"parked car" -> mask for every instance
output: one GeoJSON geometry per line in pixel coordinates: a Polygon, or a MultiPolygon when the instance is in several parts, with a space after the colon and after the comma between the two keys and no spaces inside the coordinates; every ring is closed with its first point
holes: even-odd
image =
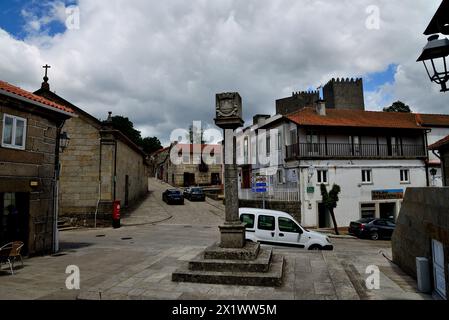
{"type": "Polygon", "coordinates": [[[182,191],[180,191],[176,189],[168,189],[162,193],[162,200],[168,204],[184,204],[184,198],[181,192],[182,191]]]}
{"type": "Polygon", "coordinates": [[[349,234],[355,235],[360,238],[369,238],[373,240],[377,240],[383,238],[391,238],[396,225],[394,221],[389,219],[363,218],[356,221],[351,222],[348,230],[349,234]]]}
{"type": "Polygon", "coordinates": [[[256,242],[276,244],[281,244],[299,247],[309,250],[333,250],[333,246],[328,237],[323,234],[305,229],[290,215],[284,212],[271,210],[251,208],[239,208],[239,212],[240,220],[246,224],[246,239],[256,242]]]}
{"type": "Polygon", "coordinates": [[[186,198],[191,201],[197,200],[200,201],[205,201],[205,194],[202,188],[197,187],[193,187],[188,189],[190,190],[185,194],[185,198],[186,198]]]}
{"type": "Polygon", "coordinates": [[[184,189],[183,194],[184,198],[187,198],[189,193],[190,193],[191,188],[189,187],[185,188],[184,189]]]}

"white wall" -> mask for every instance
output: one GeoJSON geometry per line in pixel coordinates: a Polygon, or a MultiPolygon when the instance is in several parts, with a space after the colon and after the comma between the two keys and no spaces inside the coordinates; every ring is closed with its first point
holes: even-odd
{"type": "Polygon", "coordinates": [[[341,187],[341,192],[339,196],[339,201],[335,212],[338,226],[348,226],[350,222],[360,218],[360,202],[373,202],[371,190],[388,189],[405,189],[409,187],[426,187],[426,175],[424,166],[422,161],[418,160],[385,160],[381,161],[371,160],[313,160],[313,161],[300,161],[300,186],[302,202],[302,225],[311,227],[318,225],[318,204],[321,200],[320,186],[317,182],[317,169],[327,169],[329,174],[328,181],[328,191],[334,183],[341,187]],[[371,169],[373,183],[368,185],[361,185],[361,169],[371,169]],[[308,185],[307,179],[310,164],[314,166],[314,174],[312,177],[310,186],[316,187],[314,193],[309,195],[306,191],[308,185]],[[400,169],[410,169],[410,184],[400,184],[400,169]]]}

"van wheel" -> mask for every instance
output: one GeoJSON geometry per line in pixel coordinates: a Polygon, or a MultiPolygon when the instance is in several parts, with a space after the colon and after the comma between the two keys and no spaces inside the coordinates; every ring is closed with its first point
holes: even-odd
{"type": "Polygon", "coordinates": [[[314,250],[318,251],[323,249],[322,248],[320,245],[314,244],[315,245],[311,245],[309,248],[309,250],[314,250]]]}
{"type": "Polygon", "coordinates": [[[378,233],[374,231],[374,233],[373,231],[370,235],[370,238],[373,240],[377,240],[379,239],[379,235],[378,233]]]}

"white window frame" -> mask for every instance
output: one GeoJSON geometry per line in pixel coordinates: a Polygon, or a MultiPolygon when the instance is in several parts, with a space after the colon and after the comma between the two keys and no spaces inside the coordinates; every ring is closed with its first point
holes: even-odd
{"type": "Polygon", "coordinates": [[[277,182],[278,184],[282,184],[286,183],[284,181],[284,173],[283,169],[279,168],[277,172],[277,182]]]}
{"type": "Polygon", "coordinates": [[[408,169],[400,169],[400,183],[403,184],[410,184],[410,170],[408,169]],[[406,180],[402,179],[404,178],[404,174],[403,174],[405,171],[407,178],[406,180]]]}
{"type": "Polygon", "coordinates": [[[361,172],[361,178],[362,184],[373,184],[373,174],[372,169],[362,169],[361,172]],[[367,179],[367,175],[364,173],[369,172],[369,179],[367,179]]]}
{"type": "Polygon", "coordinates": [[[1,146],[5,148],[8,148],[20,150],[25,150],[26,146],[27,126],[27,119],[25,118],[20,117],[11,115],[5,113],[3,116],[3,125],[1,141],[1,146]],[[14,119],[13,120],[12,135],[11,140],[12,144],[8,144],[4,142],[4,138],[6,126],[6,117],[14,119]],[[22,141],[22,145],[17,145],[15,144],[16,136],[16,128],[17,120],[23,121],[24,123],[24,128],[22,141]]]}
{"type": "Polygon", "coordinates": [[[317,172],[317,184],[323,184],[328,185],[329,183],[329,171],[326,169],[318,169],[317,172]],[[322,173],[325,172],[325,178],[323,182],[323,177],[322,173]]]}

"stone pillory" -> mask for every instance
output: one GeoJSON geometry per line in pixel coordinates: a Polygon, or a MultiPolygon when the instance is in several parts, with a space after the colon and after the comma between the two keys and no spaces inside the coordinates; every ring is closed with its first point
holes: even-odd
{"type": "MultiPolygon", "coordinates": [[[[225,134],[224,150],[226,160],[224,165],[225,211],[225,223],[219,227],[220,233],[220,242],[209,247],[202,253],[172,274],[172,281],[245,285],[280,286],[282,282],[284,260],[282,256],[273,255],[271,250],[261,249],[259,243],[245,241],[246,226],[239,220],[238,181],[238,169],[235,159],[235,134],[225,134]],[[232,152],[231,156],[226,156],[227,152],[232,152]],[[228,159],[233,161],[229,164],[228,159]]],[[[223,129],[235,129],[243,125],[242,114],[242,100],[239,94],[235,92],[221,93],[216,95],[216,116],[215,121],[216,125],[223,129]]]]}

